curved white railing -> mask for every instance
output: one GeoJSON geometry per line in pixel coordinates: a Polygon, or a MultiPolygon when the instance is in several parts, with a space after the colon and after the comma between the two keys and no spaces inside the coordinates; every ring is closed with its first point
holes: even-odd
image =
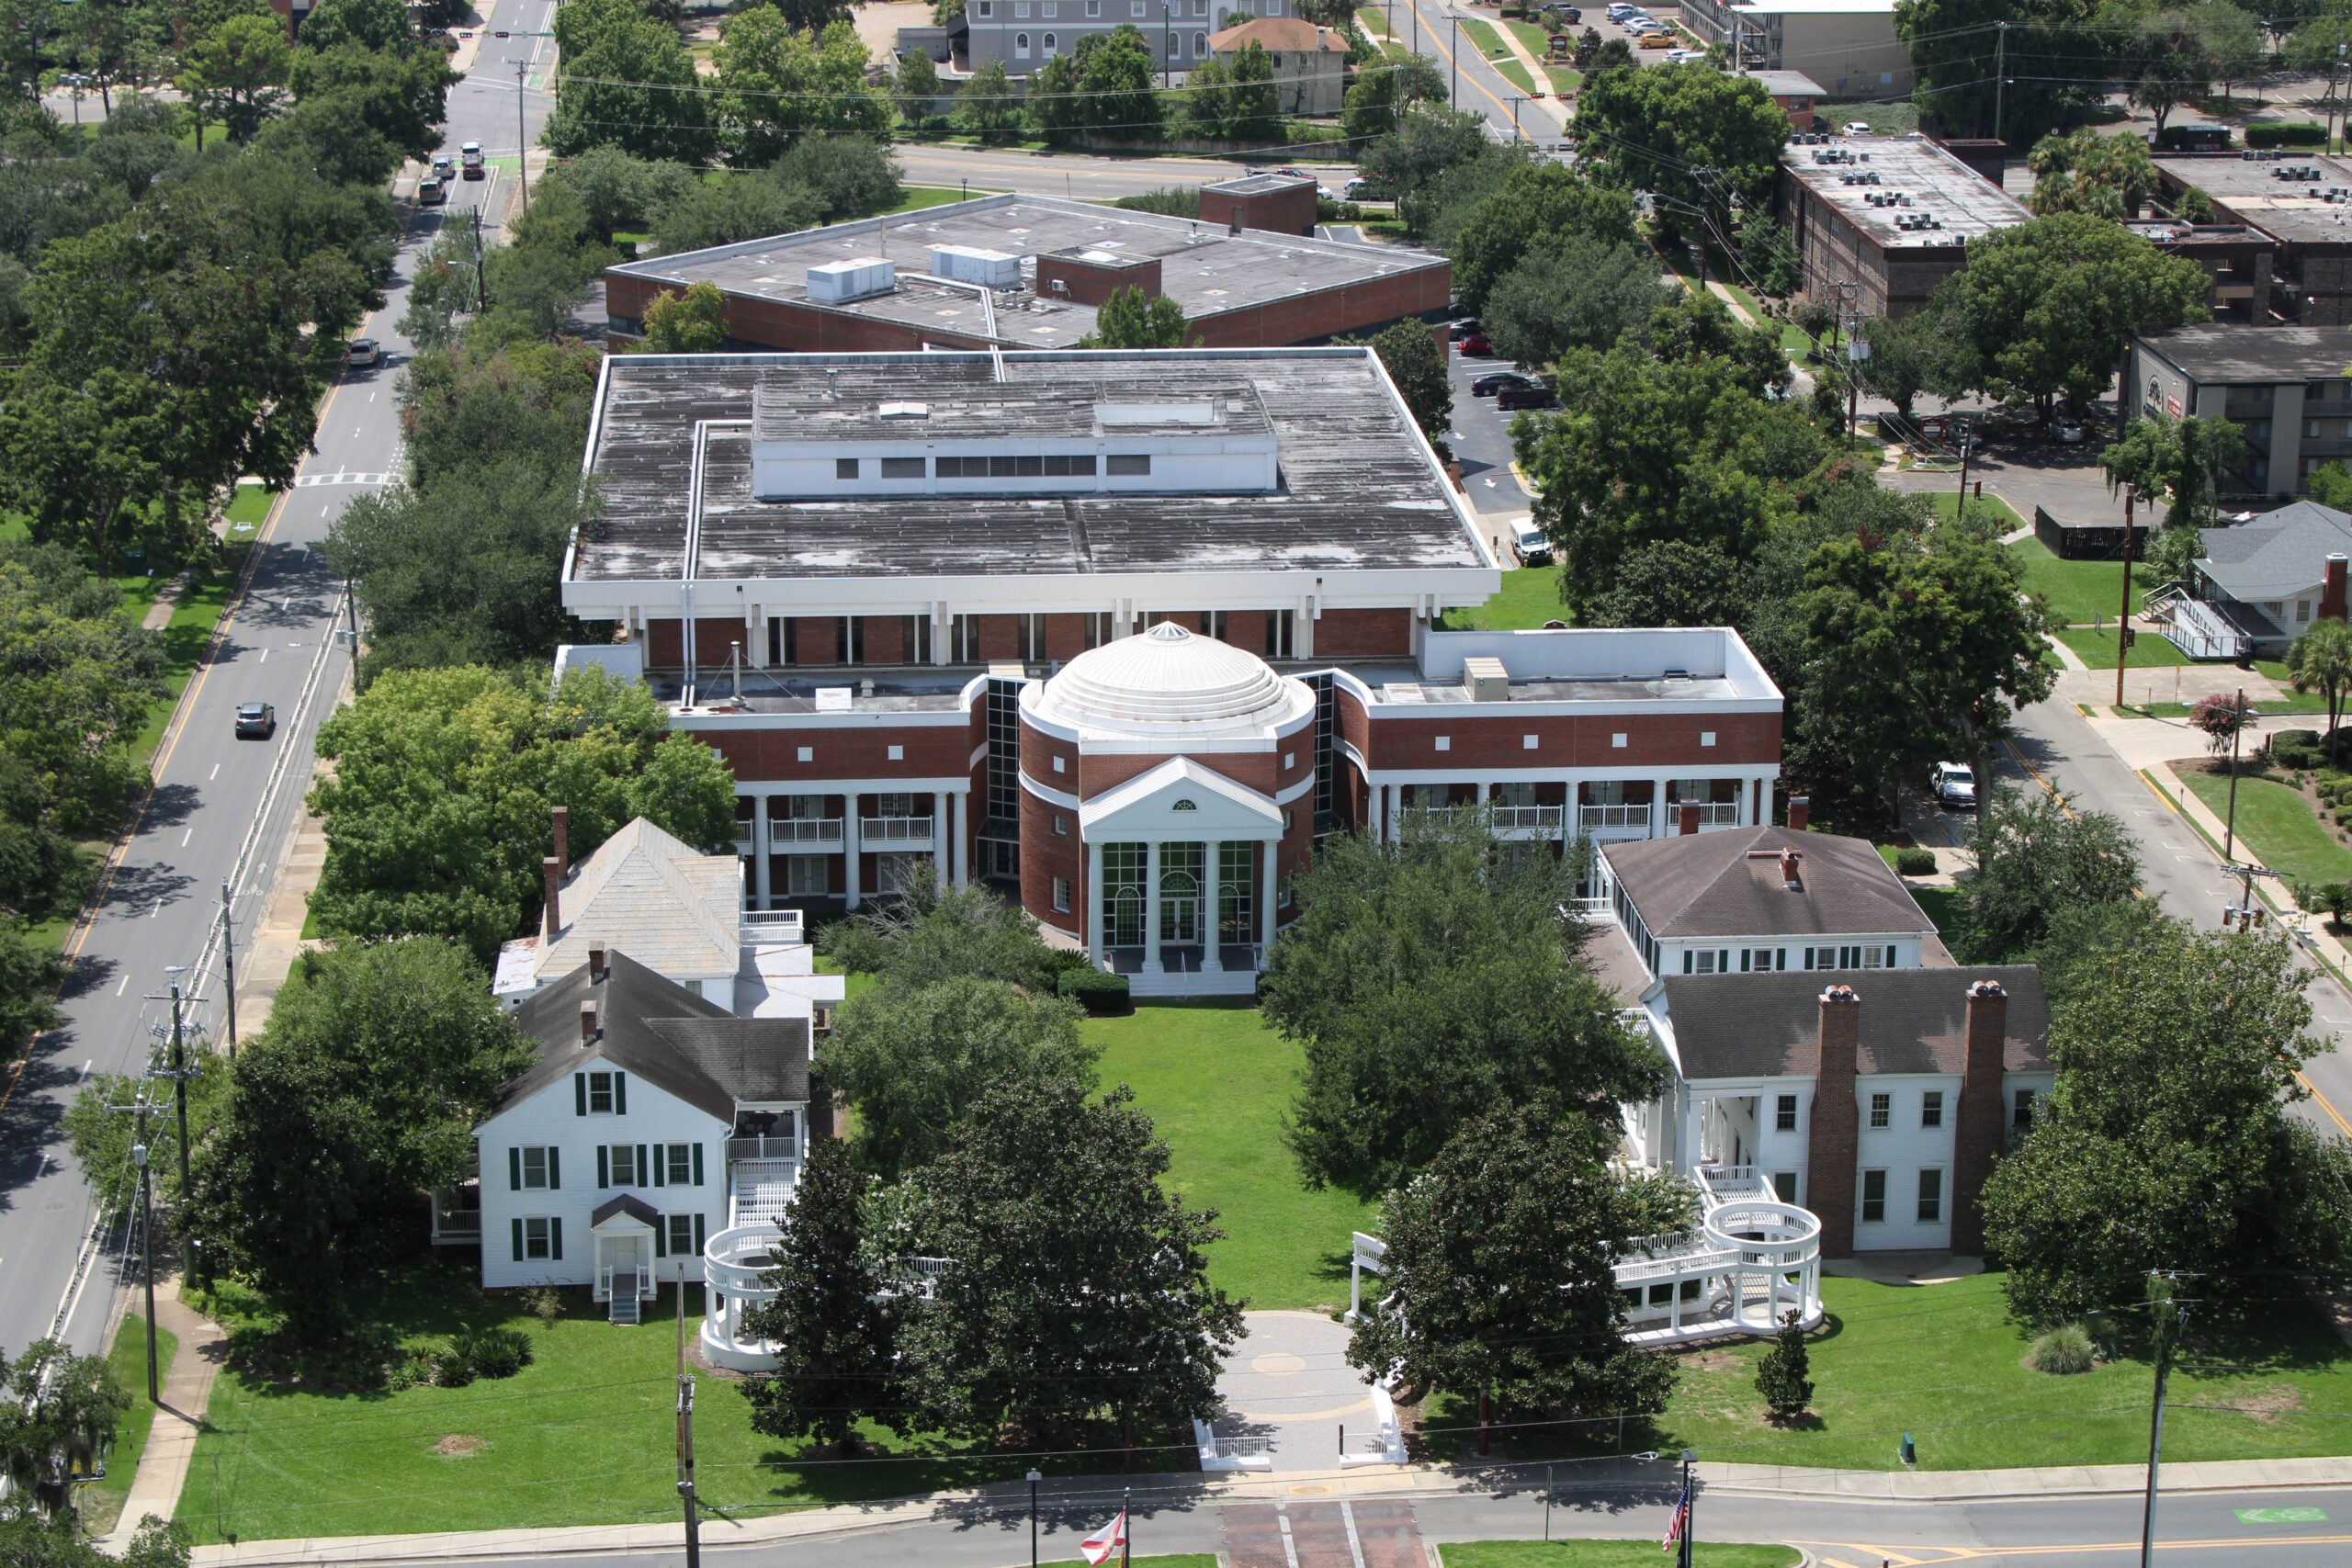
{"type": "Polygon", "coordinates": [[[773,1348],[764,1342],[745,1337],[742,1319],[753,1308],[774,1299],[775,1292],[764,1284],[763,1276],[780,1233],[773,1224],[763,1223],[731,1227],[708,1237],[704,1257],[708,1305],[700,1335],[703,1354],[713,1365],[735,1371],[767,1371],[775,1366],[773,1348]]]}

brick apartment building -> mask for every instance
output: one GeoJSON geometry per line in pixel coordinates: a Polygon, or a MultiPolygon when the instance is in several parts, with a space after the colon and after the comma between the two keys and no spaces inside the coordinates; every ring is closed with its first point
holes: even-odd
{"type": "Polygon", "coordinates": [[[2196,262],[2211,279],[2207,303],[2216,323],[2267,324],[2276,243],[2263,231],[2244,224],[2193,225],[2168,218],[2130,221],[2125,226],[2166,254],[2196,262]]]}
{"type": "Polygon", "coordinates": [[[748,896],[757,908],[849,906],[903,886],[919,867],[1014,888],[1027,911],[1148,992],[1248,992],[1317,837],[1351,829],[1395,835],[1414,805],[1487,800],[1504,838],[1547,854],[1578,832],[1607,841],[1765,821],[1779,772],[1781,696],[1735,632],[1720,629],[1451,632],[1442,617],[1495,594],[1500,568],[1374,355],[1363,348],[1312,349],[611,357],[604,366],[587,457],[604,508],[567,552],[561,593],[573,615],[612,626],[614,639],[560,655],[649,680],[677,727],[722,750],[737,777],[748,896]]]}
{"type": "Polygon", "coordinates": [[[2030,219],[2028,210],[1961,158],[1920,135],[1894,138],[1799,133],[1782,149],[1775,205],[1797,245],[1804,290],[1826,302],[1844,302],[1864,317],[1905,316],[1923,307],[1938,284],[1966,266],[1966,243],[2030,219]]]}
{"type": "Polygon", "coordinates": [[[2323,464],[2352,462],[2352,333],[2340,326],[2258,326],[2215,323],[2172,328],[2134,337],[2127,359],[2124,409],[2148,418],[2221,415],[2236,423],[2246,439],[2245,457],[2236,469],[2218,479],[2220,492],[2229,497],[2290,497],[2308,491],[2311,472],[2323,464]]]}
{"type": "Polygon", "coordinates": [[[2267,289],[2245,317],[2233,310],[2230,319],[2265,322],[2274,318],[2312,326],[2352,325],[2352,163],[2308,152],[2164,155],[2154,159],[2162,199],[2175,205],[2191,188],[2204,193],[2220,222],[2253,230],[2274,243],[2267,289]]]}
{"type": "Polygon", "coordinates": [[[1203,188],[1198,219],[1177,218],[1035,196],[998,196],[617,265],[607,270],[607,315],[616,335],[639,335],[645,309],[654,297],[707,279],[724,293],[729,347],[827,353],[1069,348],[1095,331],[1097,308],[1115,289],[1131,287],[1177,302],[1201,347],[1282,347],[1376,331],[1405,318],[1439,318],[1451,303],[1451,265],[1427,252],[1314,239],[1317,198],[1313,181],[1257,175],[1203,188]]]}

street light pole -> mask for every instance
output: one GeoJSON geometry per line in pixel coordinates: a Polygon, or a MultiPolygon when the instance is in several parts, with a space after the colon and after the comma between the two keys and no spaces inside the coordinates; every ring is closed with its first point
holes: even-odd
{"type": "Polygon", "coordinates": [[[1027,1472],[1026,1478],[1029,1489],[1032,1560],[1032,1568],[1038,1568],[1039,1559],[1038,1527],[1038,1487],[1043,1476],[1038,1470],[1032,1468],[1027,1472]]]}
{"type": "Polygon", "coordinates": [[[2245,718],[2246,705],[2242,686],[2234,694],[2231,736],[2230,777],[2223,856],[2225,862],[2233,860],[2235,796],[2237,793],[2237,784],[2240,734],[2245,718]]]}
{"type": "Polygon", "coordinates": [[[1452,74],[1449,96],[1449,108],[1458,112],[1459,59],[1459,42],[1458,30],[1461,18],[1459,12],[1448,12],[1448,19],[1452,25],[1451,40],[1451,60],[1452,74]]]}
{"type": "Polygon", "coordinates": [[[528,60],[517,60],[515,65],[517,79],[518,165],[518,180],[523,211],[527,214],[529,208],[527,175],[527,135],[526,113],[526,87],[528,60]]]}
{"type": "Polygon", "coordinates": [[[2136,487],[2126,485],[2126,535],[2124,543],[2122,599],[2119,614],[2115,704],[2119,709],[2123,705],[2125,672],[2131,632],[2130,626],[2132,567],[2135,541],[2134,520],[2136,487]]]}
{"type": "Polygon", "coordinates": [[[233,918],[230,885],[224,878],[221,886],[221,929],[226,995],[225,1026],[229,1057],[232,1064],[236,1055],[235,983],[233,918]]]}

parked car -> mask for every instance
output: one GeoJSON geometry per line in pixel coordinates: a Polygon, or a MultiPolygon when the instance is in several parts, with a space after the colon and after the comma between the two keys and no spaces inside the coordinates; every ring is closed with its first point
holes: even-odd
{"type": "Polygon", "coordinates": [[[1951,761],[1939,761],[1930,773],[1929,790],[1940,806],[1953,809],[1973,808],[1976,801],[1976,783],[1973,771],[1967,764],[1951,761]]]}
{"type": "Polygon", "coordinates": [[[1466,356],[1490,356],[1494,351],[1487,335],[1483,331],[1475,329],[1465,335],[1457,338],[1457,346],[1460,353],[1466,356]]]}
{"type": "Polygon", "coordinates": [[[1640,33],[1635,39],[1635,48],[1642,50],[1678,51],[1679,47],[1672,34],[1660,30],[1640,33]]]}
{"type": "Polygon", "coordinates": [[[1872,134],[1872,127],[1867,122],[1848,122],[1843,129],[1844,134],[1848,136],[1860,136],[1872,134]]]}
{"type": "Polygon", "coordinates": [[[1499,411],[1553,408],[1559,406],[1552,389],[1540,382],[1532,382],[1503,388],[1497,393],[1496,405],[1499,411]]]}
{"type": "Polygon", "coordinates": [[[1634,14],[1638,7],[1623,0],[1614,0],[1605,7],[1605,15],[1611,21],[1621,21],[1626,17],[1634,14]]]}
{"type": "Polygon", "coordinates": [[[1474,397],[1495,396],[1506,388],[1533,384],[1535,378],[1521,372],[1511,370],[1499,370],[1487,373],[1477,378],[1471,383],[1474,397]]]}
{"type": "Polygon", "coordinates": [[[1703,62],[1707,57],[1704,51],[1687,48],[1676,48],[1668,51],[1665,57],[1666,63],[1703,62]]]}
{"type": "Polygon", "coordinates": [[[1530,514],[1524,514],[1508,521],[1512,547],[1522,566],[1543,566],[1552,564],[1552,545],[1530,514]]]}
{"type": "Polygon", "coordinates": [[[353,368],[368,368],[377,367],[381,361],[381,351],[379,342],[371,338],[361,337],[348,340],[345,355],[345,367],[353,368]]]}
{"type": "Polygon", "coordinates": [[[1452,320],[1447,323],[1450,338],[1457,343],[1468,335],[1481,330],[1480,321],[1475,317],[1464,316],[1452,320]]]}
{"type": "Polygon", "coordinates": [[[2069,416],[2059,416],[2053,425],[2055,438],[2062,444],[2073,446],[2084,444],[2086,437],[2085,426],[2081,420],[2069,416]]]}
{"type": "Polygon", "coordinates": [[[1393,199],[1394,191],[1384,182],[1360,176],[1349,179],[1342,188],[1342,199],[1359,201],[1393,199]]]}
{"type": "Polygon", "coordinates": [[[237,739],[269,739],[274,732],[276,721],[274,706],[266,703],[252,702],[239,705],[235,711],[234,734],[237,739]]]}
{"type": "Polygon", "coordinates": [[[1661,23],[1645,14],[1637,14],[1625,19],[1622,25],[1627,32],[1638,35],[1665,30],[1661,23]]]}

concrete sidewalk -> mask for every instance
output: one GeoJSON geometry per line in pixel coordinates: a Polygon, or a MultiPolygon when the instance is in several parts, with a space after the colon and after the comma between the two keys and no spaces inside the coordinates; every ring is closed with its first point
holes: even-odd
{"type": "MultiPolygon", "coordinates": [[[[1967,1472],[1864,1472],[1762,1465],[1699,1463],[1693,1471],[1706,1492],[1833,1500],[1860,1505],[2139,1494],[2146,1482],[2142,1465],[2118,1465],[1967,1472]]],[[[613,1555],[675,1550],[680,1525],[666,1519],[659,1524],[352,1538],[304,1538],[197,1548],[194,1563],[250,1568],[284,1564],[417,1562],[522,1556],[613,1555]]],[[[1510,1490],[1541,1483],[1544,1464],[1288,1473],[1276,1476],[1072,1478],[1055,1482],[1056,1488],[1130,1487],[1139,1517],[1159,1508],[1271,1501],[1295,1496],[1332,1499],[1510,1490]]],[[[706,1548],[785,1543],[865,1529],[968,1521],[1025,1510],[1028,1490],[1017,1483],[889,1504],[840,1506],[749,1518],[704,1517],[701,1539],[706,1548]]],[[[2352,1456],[2165,1465],[2165,1494],[2261,1492],[2352,1485],[2352,1456]]],[[[1676,1463],[1608,1459],[1555,1464],[1562,1492],[1668,1492],[1679,1478],[1676,1463]]]]}
{"type": "Polygon", "coordinates": [[[225,1348],[225,1336],[218,1326],[181,1303],[177,1277],[156,1286],[155,1322],[176,1337],[178,1350],[160,1387],[160,1403],[117,1528],[102,1543],[118,1554],[129,1542],[143,1518],[150,1515],[169,1521],[174,1516],[225,1348]]]}

